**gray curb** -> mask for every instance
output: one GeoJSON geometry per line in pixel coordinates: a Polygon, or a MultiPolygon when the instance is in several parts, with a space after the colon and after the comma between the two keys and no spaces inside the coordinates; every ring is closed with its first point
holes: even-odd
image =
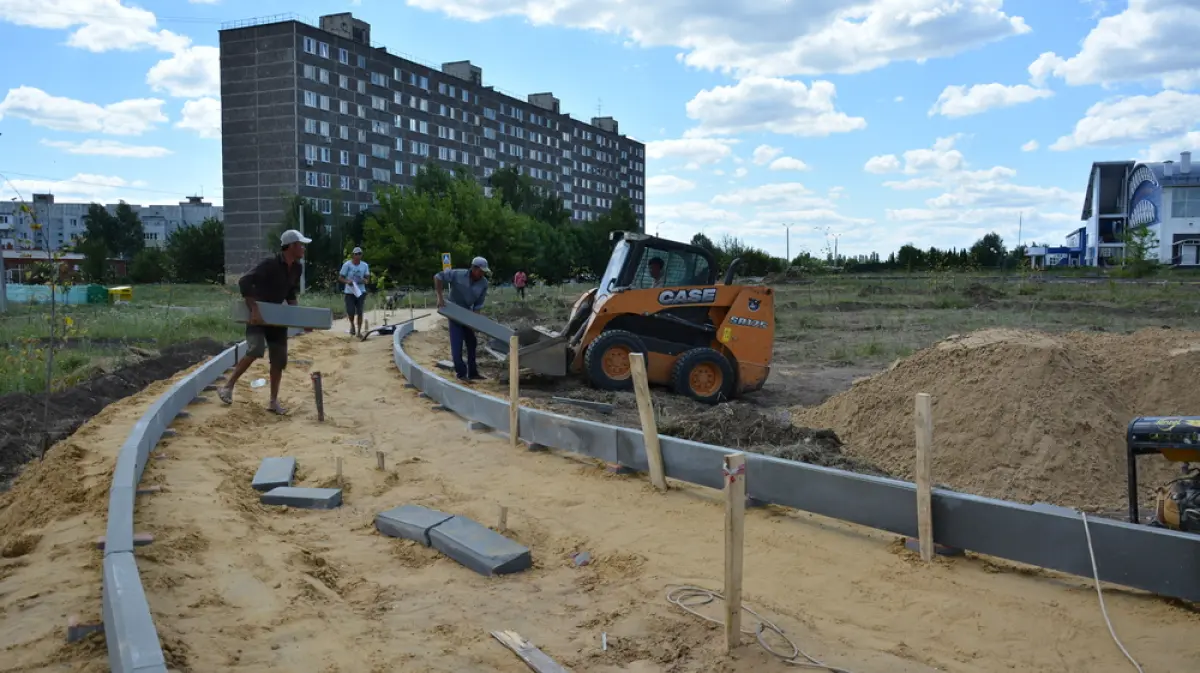
{"type": "MultiPolygon", "coordinates": [[[[1092,579],[1092,566],[1081,514],[1066,508],[1044,508],[934,488],[932,502],[935,541],[939,544],[1092,579]]],[[[912,482],[876,477],[747,453],[747,496],[760,503],[780,505],[908,537],[917,537],[916,492],[912,482]]],[[[1113,520],[1088,517],[1100,580],[1183,600],[1200,602],[1200,536],[1113,520]]],[[[641,431],[521,407],[519,414],[519,438],[529,443],[577,453],[644,472],[649,471],[641,431]]],[[[393,360],[407,381],[443,408],[502,433],[509,433],[509,402],[480,393],[442,378],[416,364],[402,349],[403,339],[413,331],[412,323],[400,326],[394,333],[393,360]]],[[[723,488],[723,456],[734,450],[663,436],[659,438],[667,478],[717,489],[723,488]]]]}

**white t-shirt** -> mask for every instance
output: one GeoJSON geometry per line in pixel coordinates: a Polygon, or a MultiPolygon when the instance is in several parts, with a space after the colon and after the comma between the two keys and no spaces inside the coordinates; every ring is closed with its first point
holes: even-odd
{"type": "Polygon", "coordinates": [[[361,291],[365,292],[364,280],[369,273],[369,266],[365,261],[356,264],[348,260],[342,266],[339,272],[340,276],[344,277],[349,281],[344,288],[344,294],[355,294],[350,283],[356,283],[359,287],[361,291]]]}

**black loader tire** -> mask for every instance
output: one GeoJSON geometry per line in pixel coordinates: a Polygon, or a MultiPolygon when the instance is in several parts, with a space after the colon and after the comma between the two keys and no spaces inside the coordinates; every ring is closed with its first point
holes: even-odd
{"type": "Polygon", "coordinates": [[[672,370],[672,385],[676,393],[707,404],[716,404],[730,399],[735,383],[735,373],[733,367],[727,358],[717,350],[705,347],[688,350],[678,358],[672,370]],[[711,388],[698,390],[693,387],[693,372],[701,368],[710,372],[709,381],[714,369],[719,378],[711,388]]]}
{"type": "Polygon", "coordinates": [[[644,342],[635,334],[622,330],[610,330],[601,333],[588,347],[585,356],[585,370],[592,385],[602,390],[615,391],[627,391],[633,389],[633,383],[626,353],[646,353],[644,342]]]}

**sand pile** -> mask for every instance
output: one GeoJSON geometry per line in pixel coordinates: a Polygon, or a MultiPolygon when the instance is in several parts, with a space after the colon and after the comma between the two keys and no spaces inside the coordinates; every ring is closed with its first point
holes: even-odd
{"type": "MultiPolygon", "coordinates": [[[[1124,432],[1128,422],[1139,415],[1200,415],[1200,388],[1195,382],[1200,366],[1200,333],[1151,328],[1129,335],[1097,333],[1047,334],[1001,329],[953,337],[897,363],[886,372],[860,382],[817,408],[797,410],[793,421],[802,426],[833,428],[846,444],[846,451],[899,476],[911,479],[914,456],[913,404],[916,392],[934,395],[935,449],[933,471],[936,482],[961,491],[1024,502],[1042,501],[1099,511],[1119,512],[1126,498],[1124,432]]],[[[1149,500],[1155,487],[1178,473],[1178,466],[1150,456],[1141,460],[1142,499],[1149,500]]]]}

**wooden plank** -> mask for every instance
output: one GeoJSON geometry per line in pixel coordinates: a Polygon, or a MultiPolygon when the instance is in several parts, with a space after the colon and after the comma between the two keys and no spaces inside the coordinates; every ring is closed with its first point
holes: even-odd
{"type": "Polygon", "coordinates": [[[725,644],[727,654],[739,645],[741,636],[742,589],[744,529],[744,518],[746,498],[746,481],[745,456],[742,452],[724,456],[726,506],[725,513],[725,620],[725,644]]]}
{"type": "Polygon", "coordinates": [[[932,397],[926,393],[917,393],[915,400],[915,412],[914,417],[916,441],[916,456],[915,477],[917,501],[918,537],[920,557],[927,562],[933,560],[934,550],[931,499],[931,453],[933,440],[932,397]]]}
{"type": "Polygon", "coordinates": [[[638,409],[644,437],[644,444],[650,471],[650,478],[653,485],[661,491],[667,490],[664,466],[645,365],[644,355],[640,353],[629,353],[631,373],[634,385],[638,409]]]}
{"type": "Polygon", "coordinates": [[[513,448],[519,445],[519,401],[520,397],[519,390],[519,337],[515,334],[509,338],[509,395],[510,399],[509,420],[509,427],[510,441],[513,448]]]}
{"type": "Polygon", "coordinates": [[[492,631],[491,635],[514,653],[536,673],[570,673],[570,670],[562,666],[514,631],[492,631]]]}

